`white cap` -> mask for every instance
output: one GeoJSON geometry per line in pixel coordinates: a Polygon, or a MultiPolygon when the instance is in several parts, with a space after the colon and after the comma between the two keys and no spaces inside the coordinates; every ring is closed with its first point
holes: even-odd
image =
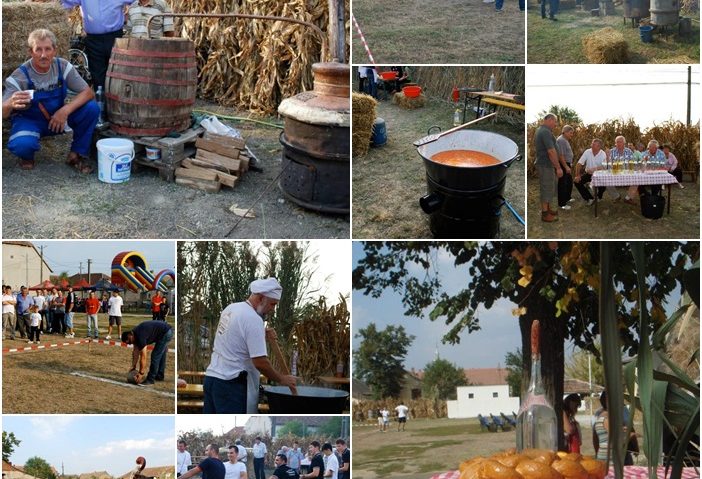
{"type": "Polygon", "coordinates": [[[282,287],[276,279],[271,277],[271,278],[255,280],[250,285],[251,293],[256,294],[260,294],[266,297],[276,300],[280,300],[282,292],[282,287]]]}

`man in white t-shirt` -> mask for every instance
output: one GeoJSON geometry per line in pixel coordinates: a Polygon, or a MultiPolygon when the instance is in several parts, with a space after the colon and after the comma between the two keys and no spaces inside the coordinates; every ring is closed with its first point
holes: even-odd
{"type": "Polygon", "coordinates": [[[380,412],[382,419],[383,423],[383,427],[382,429],[384,433],[387,429],[389,424],[389,418],[390,412],[386,409],[388,408],[383,408],[380,412]]]}
{"type": "Polygon", "coordinates": [[[186,449],[187,445],[185,441],[179,440],[177,444],[177,477],[187,472],[189,468],[192,464],[191,455],[186,449]]]}
{"type": "Polygon", "coordinates": [[[40,325],[40,331],[44,334],[44,315],[45,317],[44,310],[46,302],[46,297],[42,294],[43,290],[38,290],[34,299],[34,304],[38,306],[38,312],[41,318],[40,325]]]}
{"type": "Polygon", "coordinates": [[[225,479],[247,479],[247,472],[246,465],[243,463],[238,461],[238,457],[239,451],[236,445],[229,445],[228,457],[229,461],[224,463],[226,473],[225,474],[225,479]]]}
{"type": "Polygon", "coordinates": [[[5,333],[6,329],[9,329],[10,339],[15,339],[16,315],[15,313],[16,299],[12,293],[12,288],[9,286],[3,286],[2,297],[2,339],[5,340],[5,333]]]}
{"type": "Polygon", "coordinates": [[[333,446],[329,443],[325,443],[322,447],[322,453],[324,454],[325,470],[324,474],[324,478],[337,479],[338,475],[339,466],[337,458],[333,452],[333,446]]]}
{"type": "MultiPolygon", "coordinates": [[[[602,148],[602,141],[596,138],[592,140],[591,148],[584,151],[577,163],[576,168],[576,174],[573,181],[583,199],[590,205],[594,203],[594,198],[590,189],[586,185],[592,180],[592,175],[595,171],[603,169],[606,159],[606,154],[602,148]]],[[[606,187],[597,187],[597,195],[600,200],[605,192],[606,187]]]]}
{"type": "Polygon", "coordinates": [[[108,318],[109,320],[108,333],[105,339],[110,340],[112,332],[113,325],[117,324],[118,330],[118,338],[121,338],[122,332],[122,314],[121,309],[123,305],[123,300],[118,291],[113,291],[109,300],[108,301],[108,318]]]}
{"type": "Polygon", "coordinates": [[[407,419],[407,413],[409,408],[402,403],[395,408],[398,416],[398,433],[401,427],[403,432],[405,430],[405,426],[407,419]]]}
{"type": "Polygon", "coordinates": [[[274,277],[253,281],[250,286],[251,295],[246,301],[231,304],[222,311],[215,336],[210,365],[206,369],[203,385],[204,395],[204,405],[203,412],[207,414],[240,414],[244,413],[253,414],[258,412],[259,379],[262,372],[269,380],[288,387],[296,394],[296,377],[288,375],[283,375],[274,369],[267,356],[266,337],[275,338],[275,331],[264,327],[263,318],[275,308],[282,294],[282,287],[274,277]]]}
{"type": "Polygon", "coordinates": [[[247,461],[247,458],[248,454],[246,449],[242,444],[242,440],[238,439],[234,442],[238,449],[238,461],[246,465],[247,461]]]}

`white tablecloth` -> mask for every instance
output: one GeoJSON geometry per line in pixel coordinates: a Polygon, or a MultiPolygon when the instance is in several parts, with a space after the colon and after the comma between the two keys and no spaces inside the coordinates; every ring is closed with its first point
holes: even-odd
{"type": "Polygon", "coordinates": [[[655,185],[672,184],[677,183],[676,177],[665,171],[640,172],[632,173],[622,173],[614,174],[610,171],[598,170],[593,175],[591,182],[592,187],[622,186],[641,185],[655,185]]]}

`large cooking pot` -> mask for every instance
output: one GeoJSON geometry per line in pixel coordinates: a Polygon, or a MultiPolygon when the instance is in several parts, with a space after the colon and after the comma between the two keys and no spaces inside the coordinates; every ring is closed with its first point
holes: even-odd
{"type": "Polygon", "coordinates": [[[490,132],[460,130],[416,148],[424,161],[428,194],[420,198],[419,203],[423,211],[430,215],[430,229],[436,238],[496,238],[499,234],[499,223],[502,206],[506,203],[503,194],[506,182],[506,170],[512,163],[521,159],[517,144],[505,136],[490,132]],[[430,157],[436,154],[447,150],[475,150],[492,155],[499,160],[499,164],[481,167],[458,167],[435,162],[430,157]]]}
{"type": "Polygon", "coordinates": [[[288,387],[284,386],[263,386],[264,392],[268,399],[269,412],[275,414],[338,414],[342,413],[347,404],[349,393],[345,391],[320,387],[306,386],[297,386],[298,395],[293,395],[288,387]]]}
{"type": "Polygon", "coordinates": [[[499,183],[506,177],[507,169],[513,162],[521,159],[517,143],[502,135],[490,132],[474,130],[461,130],[447,135],[427,144],[418,147],[417,151],[424,161],[427,175],[440,185],[449,188],[462,191],[484,190],[490,188],[499,183]],[[496,165],[481,167],[459,167],[438,163],[431,160],[431,156],[440,152],[457,149],[466,150],[474,150],[492,155],[501,162],[496,165]]]}

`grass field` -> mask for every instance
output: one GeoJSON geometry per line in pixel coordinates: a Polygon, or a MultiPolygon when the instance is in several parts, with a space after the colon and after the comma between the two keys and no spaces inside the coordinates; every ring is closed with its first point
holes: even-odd
{"type": "MultiPolygon", "coordinates": [[[[453,64],[524,63],[524,12],[520,11],[516,0],[506,0],[502,13],[496,13],[493,3],[485,4],[480,0],[438,0],[434,2],[389,0],[380,2],[376,0],[353,0],[353,13],[361,28],[376,62],[380,64],[453,64]]],[[[352,45],[352,64],[366,64],[369,60],[354,26],[352,45]]]]}
{"type": "MultiPolygon", "coordinates": [[[[433,125],[440,125],[444,131],[452,126],[452,107],[444,102],[430,100],[425,107],[414,110],[404,110],[389,101],[380,101],[377,107],[377,115],[386,121],[388,143],[378,148],[371,148],[367,156],[353,159],[352,176],[353,180],[353,238],[432,238],[428,217],[421,209],[417,200],[427,192],[424,165],[412,142],[426,135],[427,129],[433,125]]],[[[524,218],[524,162],[515,162],[508,170],[504,196],[524,218]]],[[[486,120],[469,129],[493,131],[504,135],[515,141],[523,154],[524,142],[523,127],[486,120]]],[[[504,207],[500,223],[502,238],[524,238],[524,228],[504,207]]]]}
{"type": "MultiPolygon", "coordinates": [[[[126,374],[131,365],[132,349],[122,347],[91,343],[18,353],[3,354],[3,413],[19,414],[32,413],[66,414],[79,413],[174,413],[174,354],[168,353],[165,380],[154,385],[141,387],[126,384],[126,374]],[[119,383],[101,381],[101,379],[119,383]]],[[[86,326],[83,315],[77,315],[73,322],[76,327],[76,340],[68,340],[58,335],[42,335],[42,345],[47,346],[54,343],[72,342],[86,337],[86,326]]],[[[125,316],[124,330],[128,330],[139,323],[152,318],[144,316],[125,316]]],[[[26,340],[5,340],[2,348],[27,347],[26,340]]],[[[107,323],[105,315],[100,315],[101,338],[105,335],[107,323]]],[[[168,347],[174,348],[174,340],[168,347]]]]}
{"type": "MultiPolygon", "coordinates": [[[[639,204],[630,205],[621,201],[613,201],[608,191],[598,206],[598,216],[594,217],[594,206],[587,206],[582,200],[577,190],[573,188],[572,197],[577,200],[571,203],[572,209],[568,211],[559,210],[559,221],[552,223],[545,223],[540,220],[539,187],[538,177],[528,177],[528,234],[530,238],[573,238],[618,239],[630,238],[641,239],[659,239],[698,238],[700,224],[700,201],[699,184],[684,183],[686,189],[681,189],[674,184],[671,193],[671,214],[664,213],[661,219],[655,220],[643,218],[639,204]]],[[[623,198],[626,192],[624,188],[619,189],[623,198]]],[[[665,194],[667,212],[667,191],[665,194]]]]}
{"type": "MultiPolygon", "coordinates": [[[[388,432],[379,432],[376,425],[353,424],[353,479],[374,479],[386,477],[400,477],[404,479],[429,479],[433,474],[457,469],[461,461],[480,455],[490,455],[496,452],[514,447],[516,442],[515,431],[499,432],[482,432],[477,419],[422,419],[408,421],[405,432],[397,432],[397,422],[391,422],[388,432]]],[[[588,455],[594,454],[588,418],[581,418],[580,422],[583,436],[582,453],[588,455]]]]}
{"type": "MultiPolygon", "coordinates": [[[[644,44],[640,39],[638,28],[632,28],[630,21],[624,22],[621,15],[622,7],[616,6],[617,15],[602,17],[592,17],[590,13],[578,10],[564,10],[558,13],[556,22],[542,19],[538,5],[530,4],[527,9],[528,37],[527,57],[530,64],[547,63],[565,64],[578,63],[589,63],[583,51],[582,40],[585,35],[605,27],[612,27],[623,34],[629,47],[629,63],[682,63],[679,59],[683,56],[689,57],[693,63],[699,63],[700,53],[700,32],[699,23],[692,21],[692,33],[684,38],[677,35],[677,28],[668,27],[671,33],[666,37],[659,34],[654,34],[654,42],[644,44]]],[[[695,16],[699,20],[699,13],[695,16]]]]}

